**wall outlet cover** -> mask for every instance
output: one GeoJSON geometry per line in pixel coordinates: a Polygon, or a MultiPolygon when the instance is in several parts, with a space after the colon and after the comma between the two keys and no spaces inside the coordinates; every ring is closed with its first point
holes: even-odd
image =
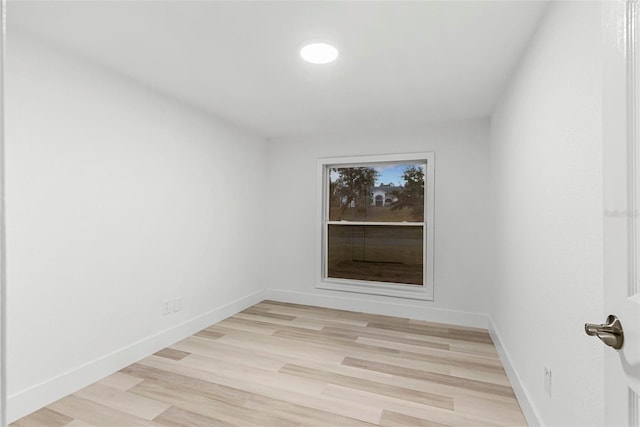
{"type": "Polygon", "coordinates": [[[171,313],[171,301],[169,300],[163,300],[162,302],[161,300],[162,314],[164,316],[165,316],[171,313]]]}
{"type": "Polygon", "coordinates": [[[544,369],[544,388],[548,396],[550,397],[552,396],[551,392],[552,382],[552,373],[551,369],[547,366],[545,364],[544,369]]]}

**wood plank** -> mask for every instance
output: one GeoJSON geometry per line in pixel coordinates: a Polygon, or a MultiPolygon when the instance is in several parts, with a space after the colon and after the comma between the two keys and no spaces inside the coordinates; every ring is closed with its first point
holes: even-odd
{"type": "MultiPolygon", "coordinates": [[[[222,402],[228,403],[233,405],[242,406],[248,397],[248,392],[235,388],[210,382],[195,376],[184,375],[136,363],[122,370],[130,375],[142,378],[148,383],[154,383],[163,385],[170,389],[178,390],[184,393],[191,391],[195,393],[200,393],[203,397],[207,396],[222,402]]],[[[136,390],[135,386],[132,391],[136,390]]]]}
{"type": "Polygon", "coordinates": [[[141,379],[127,375],[121,372],[118,372],[106,377],[99,381],[101,384],[121,390],[125,391],[136,385],[142,381],[141,379]]]}
{"type": "Polygon", "coordinates": [[[455,400],[458,407],[457,412],[486,419],[500,419],[500,421],[514,427],[526,427],[527,423],[522,412],[518,402],[514,399],[499,401],[483,399],[479,397],[467,396],[461,396],[455,400]]]}
{"type": "Polygon", "coordinates": [[[266,370],[276,372],[286,363],[286,358],[284,357],[262,352],[254,352],[254,357],[246,358],[246,350],[219,342],[213,343],[206,348],[195,348],[190,346],[192,341],[188,339],[176,344],[180,348],[185,348],[193,350],[191,355],[185,360],[185,364],[192,365],[194,360],[205,358],[209,364],[214,365],[220,361],[231,363],[235,363],[242,366],[266,370]]]}
{"type": "Polygon", "coordinates": [[[381,413],[381,409],[339,399],[327,398],[322,395],[325,385],[321,382],[316,380],[284,375],[267,376],[263,375],[249,375],[241,368],[234,371],[227,368],[220,370],[210,364],[200,368],[185,365],[185,361],[176,362],[166,359],[154,357],[149,357],[140,362],[140,364],[162,368],[218,384],[236,387],[254,394],[280,399],[293,403],[351,418],[371,423],[378,423],[381,413]]]}
{"type": "Polygon", "coordinates": [[[185,357],[189,355],[190,353],[188,352],[177,350],[173,348],[166,348],[158,352],[154,353],[154,355],[162,357],[164,357],[175,360],[180,360],[185,357]]]}
{"type": "Polygon", "coordinates": [[[403,414],[390,411],[383,411],[380,425],[386,427],[404,427],[408,426],[423,427],[451,427],[451,425],[439,423],[432,421],[403,414]]]}
{"type": "Polygon", "coordinates": [[[331,349],[327,349],[317,345],[306,342],[297,342],[290,340],[272,336],[265,336],[258,334],[241,331],[233,333],[227,330],[228,333],[218,341],[240,347],[250,351],[256,350],[268,352],[276,354],[286,355],[329,363],[340,363],[343,357],[342,355],[331,349]]]}
{"type": "Polygon", "coordinates": [[[252,315],[272,318],[273,319],[287,320],[291,320],[295,319],[295,316],[289,315],[284,315],[270,312],[267,310],[247,309],[243,311],[242,310],[241,314],[252,315]]]}
{"type": "Polygon", "coordinates": [[[75,419],[65,426],[66,427],[98,427],[80,420],[75,419]]]}
{"type": "Polygon", "coordinates": [[[290,418],[301,425],[310,426],[369,426],[378,425],[345,416],[335,414],[327,410],[321,410],[311,407],[303,405],[291,403],[284,400],[276,399],[260,395],[254,394],[245,405],[245,407],[254,409],[257,411],[267,411],[270,413],[290,418]]]}
{"type": "Polygon", "coordinates": [[[230,427],[234,425],[232,424],[185,410],[172,406],[153,420],[166,427],[183,427],[187,426],[196,427],[230,427]]]}
{"type": "Polygon", "coordinates": [[[458,377],[423,371],[419,371],[415,369],[405,368],[387,364],[352,358],[345,358],[343,364],[384,373],[426,381],[457,387],[466,388],[486,393],[509,397],[513,397],[513,390],[508,386],[499,385],[481,381],[470,380],[458,377]]]}
{"type": "Polygon", "coordinates": [[[423,335],[435,337],[444,337],[448,339],[472,342],[492,344],[491,338],[487,332],[479,332],[474,330],[454,329],[439,327],[412,325],[392,325],[381,323],[370,323],[366,326],[373,329],[384,329],[409,333],[417,335],[423,335]]]}
{"type": "Polygon", "coordinates": [[[268,311],[270,313],[294,316],[295,318],[292,322],[298,321],[303,322],[322,324],[329,322],[340,325],[340,324],[360,326],[366,326],[368,322],[368,319],[358,318],[350,318],[340,317],[335,314],[340,311],[326,308],[306,306],[264,304],[265,307],[270,307],[268,311]]]}
{"type": "Polygon", "coordinates": [[[168,409],[169,405],[149,399],[144,398],[131,393],[113,388],[100,383],[95,383],[75,393],[76,396],[98,403],[147,420],[151,420],[161,413],[168,409]]]}
{"type": "Polygon", "coordinates": [[[160,425],[152,421],[145,420],[141,418],[131,415],[109,406],[104,405],[72,395],[49,405],[49,408],[75,419],[98,426],[116,426],[139,427],[159,427],[160,425]]]}
{"type": "Polygon", "coordinates": [[[371,347],[379,347],[397,350],[402,352],[403,357],[423,361],[428,361],[432,363],[443,363],[455,367],[465,367],[475,369],[492,371],[501,373],[505,372],[499,360],[491,358],[474,357],[467,354],[458,354],[447,349],[443,351],[429,347],[420,346],[416,344],[406,344],[397,342],[366,338],[358,338],[356,342],[367,345],[371,347]]]}
{"type": "Polygon", "coordinates": [[[500,412],[496,412],[489,418],[484,417],[474,414],[469,414],[455,410],[451,410],[424,405],[400,399],[397,399],[347,387],[338,386],[330,384],[328,385],[325,393],[328,395],[338,397],[351,402],[358,403],[367,402],[385,410],[402,414],[443,424],[448,424],[458,427],[474,427],[483,426],[506,427],[512,427],[511,422],[502,420],[500,412]]]}
{"type": "Polygon", "coordinates": [[[200,331],[193,335],[195,336],[207,339],[214,340],[215,340],[223,336],[224,334],[210,330],[208,328],[200,331]]]}
{"type": "Polygon", "coordinates": [[[437,395],[423,392],[419,392],[405,388],[381,383],[375,381],[343,375],[335,374],[294,365],[285,365],[280,372],[303,377],[318,379],[327,383],[341,385],[354,388],[361,390],[365,390],[379,394],[403,399],[428,405],[442,408],[453,409],[453,399],[446,396],[437,395]]]}
{"type": "Polygon", "coordinates": [[[45,407],[33,413],[28,417],[19,420],[12,425],[16,427],[59,427],[65,426],[72,422],[73,418],[53,410],[45,407]]]}
{"type": "Polygon", "coordinates": [[[322,332],[330,336],[339,336],[343,334],[349,334],[346,336],[354,336],[358,337],[358,340],[370,338],[379,341],[394,343],[402,343],[423,348],[432,348],[446,350],[450,350],[450,344],[436,341],[428,341],[424,339],[410,338],[400,334],[395,334],[391,331],[386,332],[374,331],[369,328],[349,328],[329,327],[323,328],[322,332]]]}
{"type": "Polygon", "coordinates": [[[165,402],[184,410],[230,424],[243,425],[273,425],[292,426],[297,425],[289,420],[260,413],[226,401],[222,401],[208,395],[187,387],[169,387],[163,383],[144,381],[130,390],[134,393],[153,399],[165,402]]]}
{"type": "Polygon", "coordinates": [[[303,334],[316,332],[317,335],[322,327],[313,325],[315,327],[310,327],[292,326],[292,323],[286,324],[276,324],[256,318],[236,317],[235,315],[233,318],[227,319],[219,325],[224,326],[234,326],[242,330],[264,334],[271,335],[281,332],[288,331],[295,333],[301,333],[303,334]]]}

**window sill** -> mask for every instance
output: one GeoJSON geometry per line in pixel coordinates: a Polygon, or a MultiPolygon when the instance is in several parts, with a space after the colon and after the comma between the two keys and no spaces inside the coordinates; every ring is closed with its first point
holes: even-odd
{"type": "Polygon", "coordinates": [[[394,284],[379,282],[368,282],[353,280],[327,279],[322,279],[316,285],[317,289],[333,290],[345,292],[387,296],[406,299],[433,301],[433,295],[427,291],[424,286],[409,285],[401,284],[394,284]]]}

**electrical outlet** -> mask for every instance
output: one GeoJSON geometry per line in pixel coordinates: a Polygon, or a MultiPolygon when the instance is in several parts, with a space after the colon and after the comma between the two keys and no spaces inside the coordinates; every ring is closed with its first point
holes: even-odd
{"type": "Polygon", "coordinates": [[[161,301],[162,311],[162,315],[165,316],[170,314],[171,312],[171,301],[169,300],[163,300],[161,301]]]}
{"type": "Polygon", "coordinates": [[[544,388],[549,397],[553,396],[552,395],[552,373],[551,369],[547,366],[545,364],[544,369],[544,388]]]}
{"type": "Polygon", "coordinates": [[[182,297],[176,297],[178,298],[174,298],[173,305],[173,310],[174,312],[178,312],[182,310],[182,297]]]}

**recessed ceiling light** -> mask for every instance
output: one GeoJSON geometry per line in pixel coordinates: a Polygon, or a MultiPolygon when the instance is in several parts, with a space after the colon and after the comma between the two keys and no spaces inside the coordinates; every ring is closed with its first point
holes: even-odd
{"type": "Polygon", "coordinates": [[[329,63],[335,60],[338,56],[338,50],[334,46],[324,43],[312,43],[303,47],[300,51],[300,56],[305,60],[311,63],[318,64],[324,64],[329,63]]]}

